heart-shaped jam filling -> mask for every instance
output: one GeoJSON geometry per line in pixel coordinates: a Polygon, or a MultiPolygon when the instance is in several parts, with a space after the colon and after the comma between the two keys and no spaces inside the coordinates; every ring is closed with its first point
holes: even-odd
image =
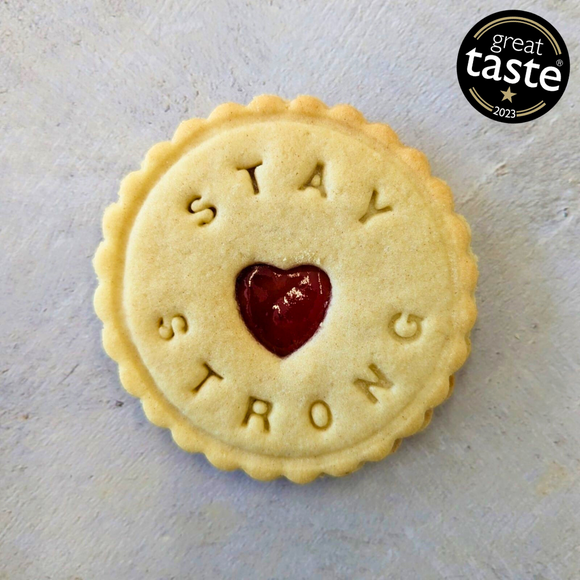
{"type": "Polygon", "coordinates": [[[303,265],[288,270],[284,270],[265,264],[254,264],[242,270],[236,279],[236,297],[243,320],[255,339],[267,349],[281,358],[289,355],[304,345],[316,332],[324,318],[331,298],[331,283],[327,274],[318,267],[311,265],[303,265]]]}

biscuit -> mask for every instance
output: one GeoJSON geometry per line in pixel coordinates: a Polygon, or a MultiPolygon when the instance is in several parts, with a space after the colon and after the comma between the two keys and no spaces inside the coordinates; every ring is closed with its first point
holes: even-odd
{"type": "Polygon", "coordinates": [[[314,98],[303,96],[290,101],[264,94],[247,105],[223,104],[207,118],[182,122],[171,141],[157,144],[149,151],[139,171],[129,174],[122,183],[118,201],[104,213],[104,238],[93,261],[99,281],[94,307],[104,324],[103,343],[108,354],[118,362],[121,381],[128,392],[141,399],[148,420],[170,430],[177,445],[190,452],[203,452],[216,467],[227,470],[240,468],[256,479],[268,480],[281,476],[303,484],[322,474],[345,475],[394,451],[402,439],[428,425],[433,409],[449,395],[452,375],[465,362],[470,349],[469,333],[477,317],[474,296],[477,273],[467,222],[453,211],[452,194],[445,183],[431,175],[425,155],[403,145],[388,125],[368,123],[356,109],[343,105],[330,108],[314,98]]]}

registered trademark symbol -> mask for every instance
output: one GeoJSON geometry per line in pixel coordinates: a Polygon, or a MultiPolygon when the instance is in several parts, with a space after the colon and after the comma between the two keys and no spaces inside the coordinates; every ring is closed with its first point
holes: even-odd
{"type": "Polygon", "coordinates": [[[559,67],[563,66],[564,63],[562,59],[558,59],[556,62],[556,65],[559,67]]]}

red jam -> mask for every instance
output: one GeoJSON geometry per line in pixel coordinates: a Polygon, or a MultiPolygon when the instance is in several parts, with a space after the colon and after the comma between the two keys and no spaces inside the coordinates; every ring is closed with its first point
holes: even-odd
{"type": "Polygon", "coordinates": [[[286,357],[304,345],[316,332],[324,318],[331,298],[331,284],[328,275],[318,267],[310,265],[299,266],[289,270],[284,270],[265,264],[255,264],[242,270],[236,279],[236,297],[243,320],[255,339],[267,349],[280,357],[286,357]]]}

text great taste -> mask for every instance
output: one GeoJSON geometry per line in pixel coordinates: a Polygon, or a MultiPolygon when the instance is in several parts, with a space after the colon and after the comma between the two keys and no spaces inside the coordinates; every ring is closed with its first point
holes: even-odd
{"type": "Polygon", "coordinates": [[[553,66],[546,66],[541,71],[541,65],[535,62],[533,58],[524,63],[520,59],[512,58],[505,63],[505,67],[500,55],[504,49],[510,47],[513,51],[542,56],[542,49],[543,43],[541,39],[535,41],[529,40],[525,41],[521,38],[498,34],[493,37],[493,43],[490,49],[494,54],[484,55],[475,48],[465,53],[469,58],[467,66],[467,73],[473,77],[477,77],[481,74],[483,78],[515,84],[521,81],[523,73],[525,85],[531,88],[538,87],[538,82],[544,90],[552,92],[559,90],[561,79],[561,74],[558,68],[553,66]],[[482,68],[483,63],[492,63],[482,68]],[[525,72],[520,69],[525,68],[525,72]]]}

